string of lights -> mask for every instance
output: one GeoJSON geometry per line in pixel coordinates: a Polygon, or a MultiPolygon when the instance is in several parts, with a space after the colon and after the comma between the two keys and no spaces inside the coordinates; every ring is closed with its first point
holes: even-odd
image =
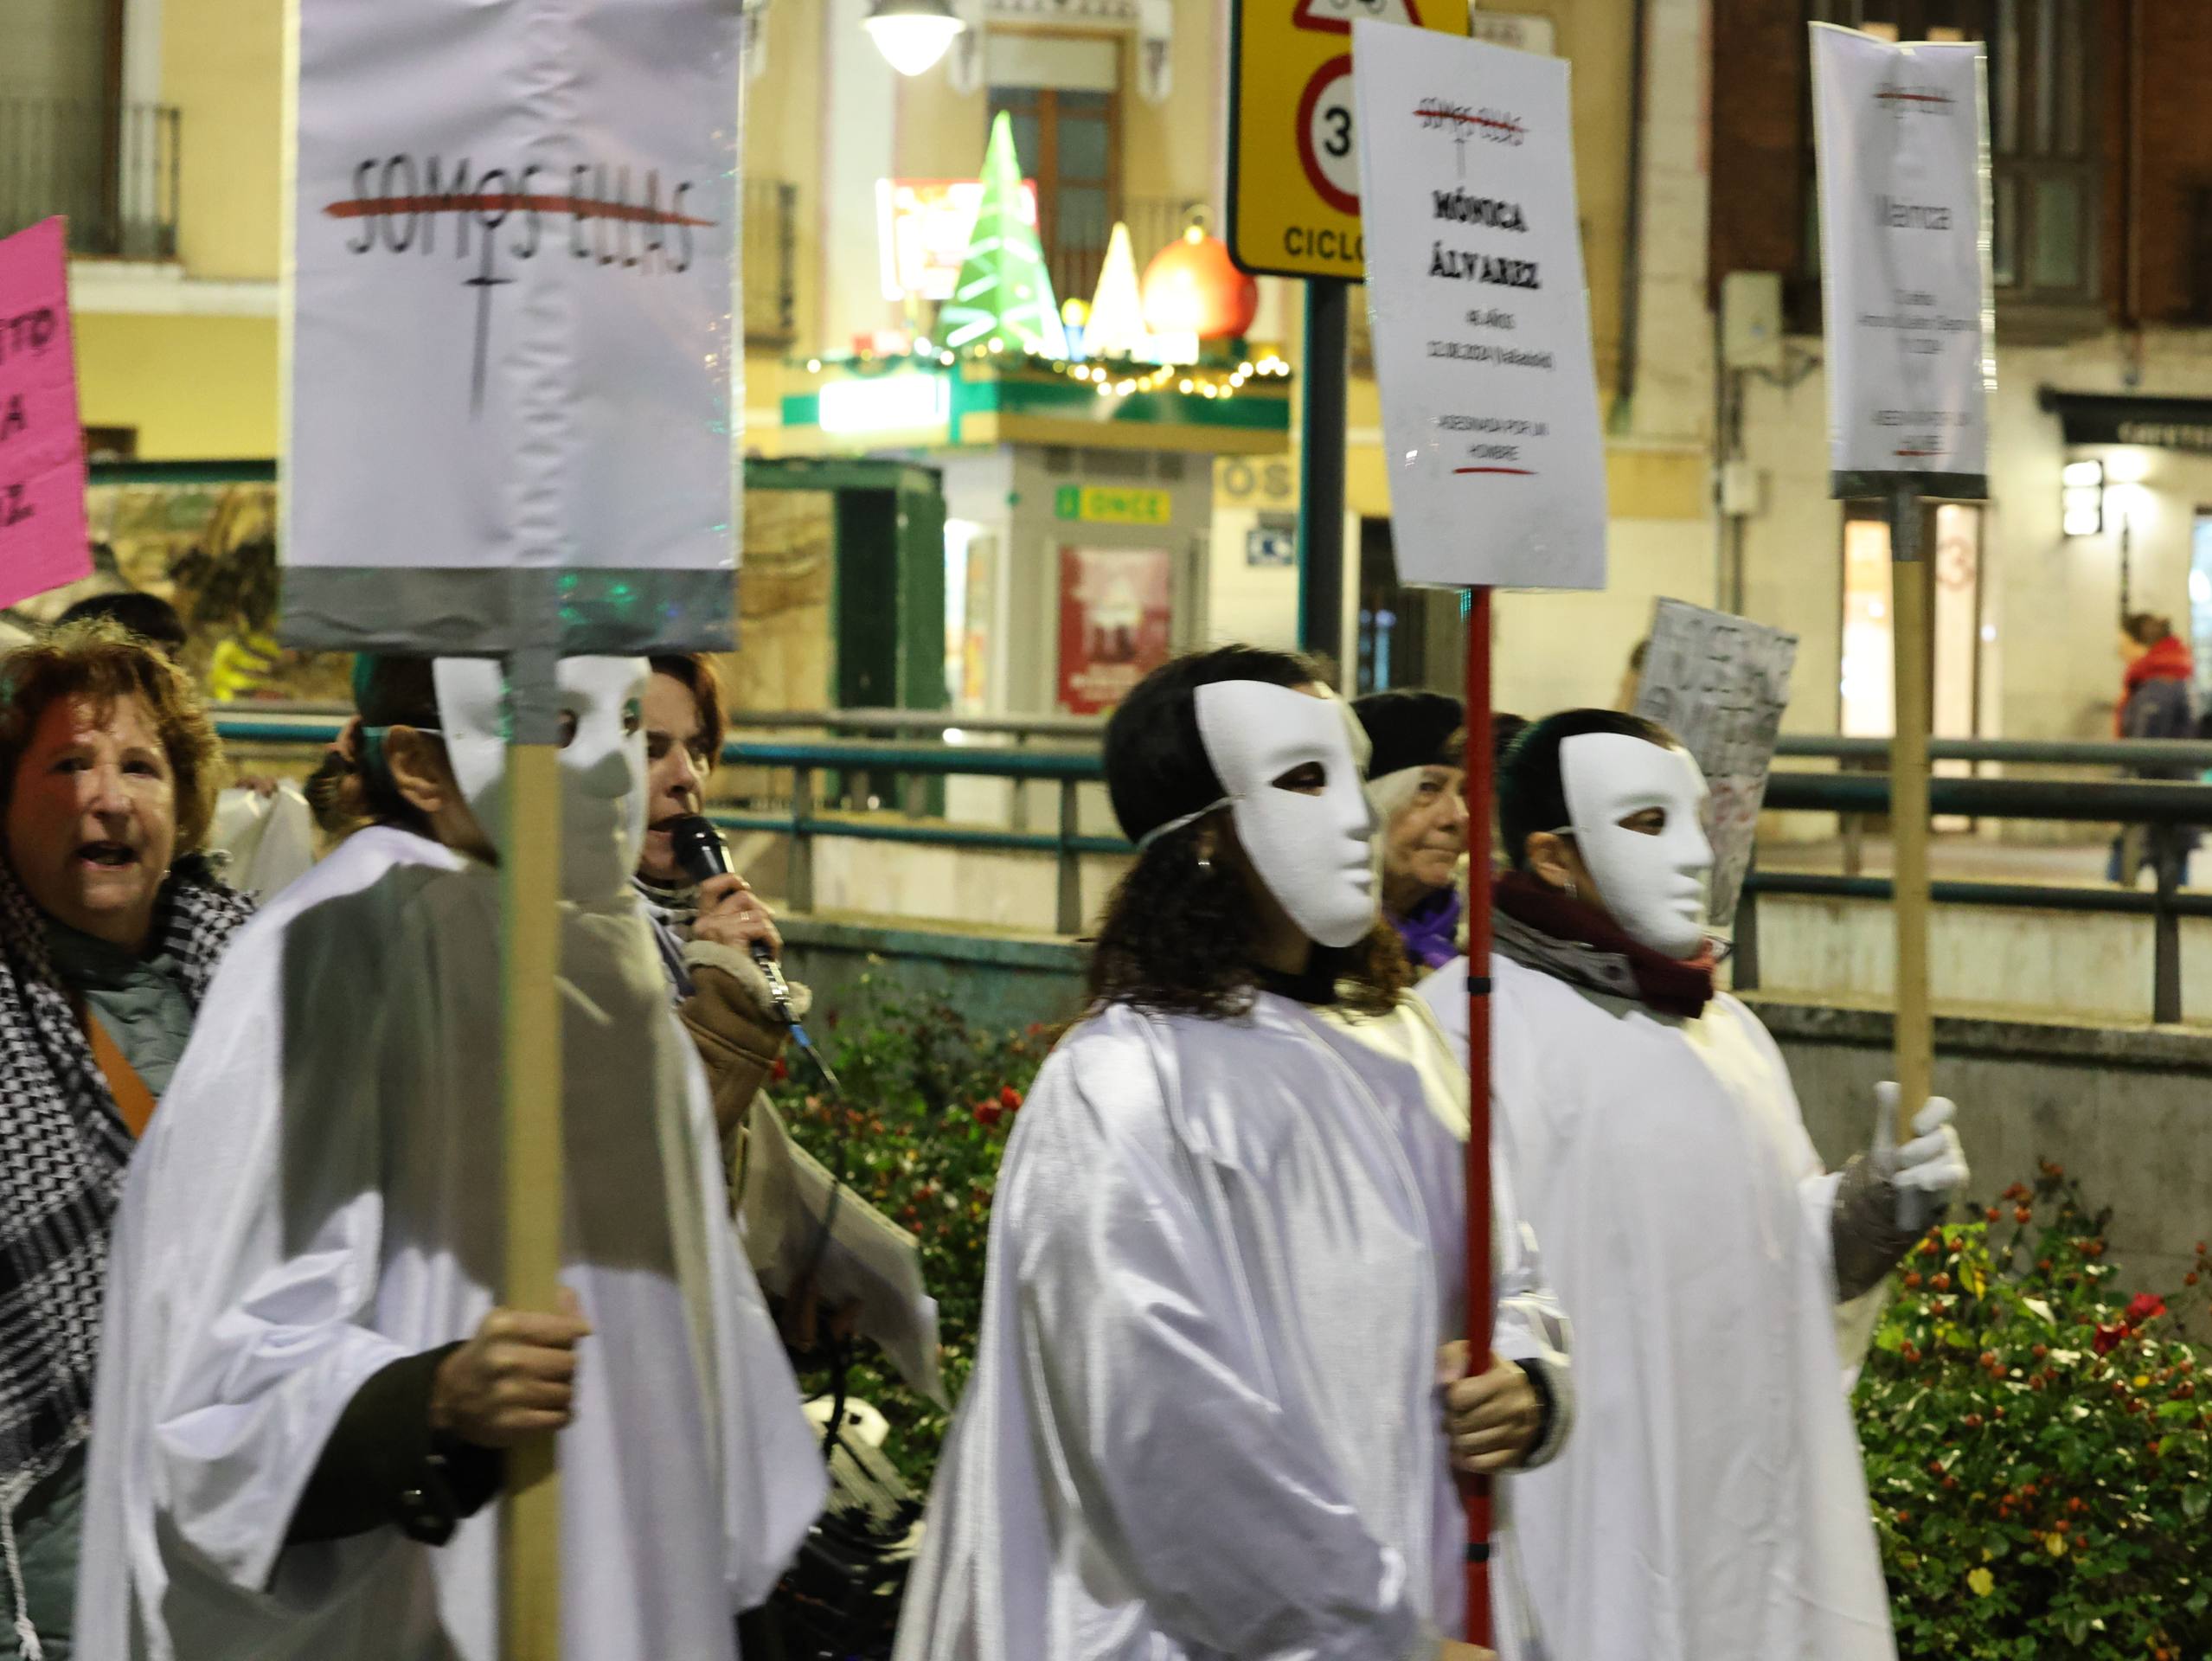
{"type": "Polygon", "coordinates": [[[1093,388],[1100,397],[1129,396],[1173,388],[1177,393],[1216,400],[1234,397],[1253,382],[1289,378],[1292,366],[1279,355],[1270,351],[1234,363],[1156,363],[1125,358],[1097,362],[1074,358],[1047,358],[1009,345],[1002,337],[993,337],[956,350],[920,337],[907,353],[859,352],[839,359],[809,358],[805,367],[811,376],[835,371],[867,377],[920,367],[949,369],[970,362],[993,369],[1001,375],[1054,375],[1093,388]]]}

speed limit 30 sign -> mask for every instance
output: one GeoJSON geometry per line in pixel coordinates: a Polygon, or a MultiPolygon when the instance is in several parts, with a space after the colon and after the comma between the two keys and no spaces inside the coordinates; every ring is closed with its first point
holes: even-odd
{"type": "Polygon", "coordinates": [[[1255,273],[1360,281],[1365,271],[1359,220],[1358,170],[1350,36],[1351,21],[1362,18],[1467,35],[1468,0],[1234,0],[1228,242],[1239,266],[1255,273]]]}

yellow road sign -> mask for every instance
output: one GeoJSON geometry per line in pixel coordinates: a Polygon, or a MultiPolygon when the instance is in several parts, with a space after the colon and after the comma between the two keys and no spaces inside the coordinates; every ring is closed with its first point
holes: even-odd
{"type": "Polygon", "coordinates": [[[1236,261],[1248,271],[1360,281],[1364,276],[1352,93],[1350,27],[1354,18],[1372,18],[1465,35],[1469,29],[1468,0],[1234,0],[1228,243],[1236,261]]]}

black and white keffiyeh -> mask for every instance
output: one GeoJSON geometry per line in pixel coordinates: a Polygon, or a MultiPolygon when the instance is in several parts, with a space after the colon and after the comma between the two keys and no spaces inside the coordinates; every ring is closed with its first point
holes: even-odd
{"type": "Polygon", "coordinates": [[[695,987],[684,959],[684,949],[699,914],[699,891],[696,883],[661,883],[639,873],[632,875],[632,888],[654,933],[656,944],[669,979],[672,1003],[679,1006],[693,995],[695,987]]]}
{"type": "MultiPolygon", "coordinates": [[[[70,995],[54,967],[42,915],[4,863],[0,863],[0,1508],[11,1510],[31,1487],[56,1469],[87,1433],[111,1228],[133,1142],[91,1053],[70,995]]],[[[252,913],[249,902],[215,882],[205,863],[188,856],[173,869],[161,897],[157,926],[196,1010],[228,940],[252,913]]]]}

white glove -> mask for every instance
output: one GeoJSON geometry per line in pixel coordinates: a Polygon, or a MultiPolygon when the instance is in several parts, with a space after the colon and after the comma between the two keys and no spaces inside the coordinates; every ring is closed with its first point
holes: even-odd
{"type": "Polygon", "coordinates": [[[1895,1139],[1900,1087],[1893,1081],[1876,1085],[1877,1118],[1870,1159],[1877,1174],[1896,1189],[1898,1228],[1917,1237],[1945,1215],[1952,1202],[1972,1177],[1959,1137],[1952,1125],[1956,1107],[1946,1099],[1931,1098],[1913,1120],[1915,1139],[1899,1146],[1895,1139]]]}

